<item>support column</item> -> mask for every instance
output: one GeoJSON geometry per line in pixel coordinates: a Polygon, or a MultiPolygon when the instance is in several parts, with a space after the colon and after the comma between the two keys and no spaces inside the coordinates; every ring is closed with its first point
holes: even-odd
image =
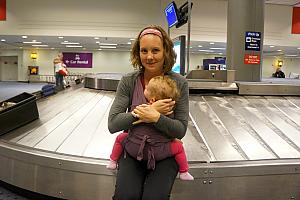
{"type": "Polygon", "coordinates": [[[261,81],[262,69],[263,34],[264,30],[264,12],[265,0],[228,0],[227,28],[227,38],[226,63],[227,67],[232,77],[232,72],[235,72],[235,81],[261,81]],[[245,40],[246,32],[260,32],[260,44],[259,51],[251,50],[245,50],[245,40]],[[252,57],[251,55],[257,56],[256,62],[260,58],[260,63],[248,64],[245,63],[245,55],[252,57]]]}

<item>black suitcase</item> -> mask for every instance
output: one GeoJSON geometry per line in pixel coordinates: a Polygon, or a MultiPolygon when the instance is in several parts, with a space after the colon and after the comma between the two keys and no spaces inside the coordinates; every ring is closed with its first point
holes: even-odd
{"type": "Polygon", "coordinates": [[[0,105],[9,105],[0,111],[0,135],[4,134],[10,131],[28,123],[40,117],[39,116],[37,105],[36,102],[36,97],[33,95],[25,92],[16,96],[4,101],[0,103],[0,105]]]}

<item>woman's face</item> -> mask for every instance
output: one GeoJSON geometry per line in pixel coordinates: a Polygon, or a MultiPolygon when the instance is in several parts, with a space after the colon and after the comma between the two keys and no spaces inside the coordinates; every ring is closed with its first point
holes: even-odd
{"type": "Polygon", "coordinates": [[[154,75],[159,75],[163,72],[164,56],[164,52],[163,43],[160,37],[156,35],[152,34],[148,34],[141,37],[140,42],[140,56],[141,62],[145,69],[146,74],[147,73],[151,73],[154,75]]]}

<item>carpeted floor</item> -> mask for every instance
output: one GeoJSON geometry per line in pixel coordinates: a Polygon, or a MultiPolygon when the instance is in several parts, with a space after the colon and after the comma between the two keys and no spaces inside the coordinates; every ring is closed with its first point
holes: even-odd
{"type": "Polygon", "coordinates": [[[32,83],[16,82],[12,82],[6,81],[8,82],[1,82],[0,80],[0,102],[15,96],[24,92],[33,93],[41,90],[42,86],[46,85],[48,83],[32,83]]]}

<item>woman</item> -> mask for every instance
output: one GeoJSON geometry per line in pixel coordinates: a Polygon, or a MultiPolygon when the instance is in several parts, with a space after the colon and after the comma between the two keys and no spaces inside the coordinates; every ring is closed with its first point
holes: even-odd
{"type": "MultiPolygon", "coordinates": [[[[133,46],[131,53],[131,60],[133,67],[139,70],[122,77],[117,89],[116,96],[110,111],[108,121],[108,127],[111,133],[125,130],[129,130],[129,138],[131,137],[130,130],[134,128],[133,122],[140,120],[154,129],[158,130],[161,135],[170,139],[178,138],[179,139],[183,138],[186,132],[188,121],[188,88],[187,81],[181,76],[171,71],[172,67],[175,63],[176,55],[173,49],[173,43],[164,30],[158,26],[150,26],[143,29],[139,34],[133,46]],[[170,99],[166,99],[157,101],[151,105],[137,103],[143,94],[143,91],[138,91],[138,85],[142,85],[143,90],[146,87],[150,79],[159,75],[166,75],[175,80],[180,91],[181,96],[177,100],[175,108],[173,109],[175,102],[170,99]],[[173,112],[175,118],[170,118],[166,116],[173,112]]],[[[172,187],[178,171],[178,165],[173,157],[168,157],[159,161],[155,162],[155,168],[149,169],[149,163],[147,159],[139,161],[127,152],[135,145],[131,140],[127,140],[125,144],[126,151],[119,161],[119,168],[117,176],[115,192],[113,200],[152,200],[154,199],[165,200],[169,199],[172,187]]],[[[151,148],[146,141],[144,149],[151,148]]],[[[161,154],[168,154],[169,148],[161,154]]]]}

